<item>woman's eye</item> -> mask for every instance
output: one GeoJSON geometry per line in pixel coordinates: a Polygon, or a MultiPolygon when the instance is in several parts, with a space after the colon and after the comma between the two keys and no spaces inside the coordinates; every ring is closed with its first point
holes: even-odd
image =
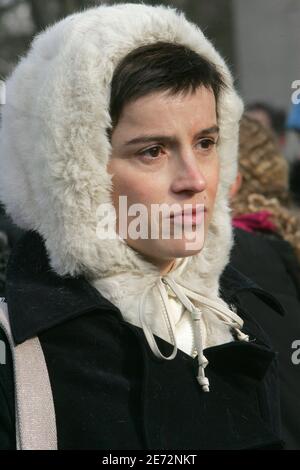
{"type": "Polygon", "coordinates": [[[207,150],[214,146],[217,143],[214,140],[210,139],[203,139],[199,141],[199,143],[202,149],[207,150]]]}
{"type": "MultiPolygon", "coordinates": [[[[146,160],[153,160],[158,159],[161,155],[163,151],[163,149],[160,145],[156,145],[152,147],[151,147],[140,152],[138,152],[138,155],[146,160]]],[[[215,140],[208,138],[204,138],[206,139],[202,139],[198,142],[198,146],[199,144],[201,149],[205,151],[209,150],[216,144],[215,140]]]]}
{"type": "Polygon", "coordinates": [[[158,157],[161,151],[161,147],[159,146],[154,146],[139,153],[139,155],[150,159],[154,159],[158,157]]]}

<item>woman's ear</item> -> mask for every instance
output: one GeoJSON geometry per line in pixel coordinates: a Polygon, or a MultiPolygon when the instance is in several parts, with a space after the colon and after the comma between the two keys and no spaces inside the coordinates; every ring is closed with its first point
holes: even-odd
{"type": "Polygon", "coordinates": [[[234,182],[231,186],[229,190],[229,199],[232,200],[238,192],[239,191],[242,184],[243,178],[241,173],[239,171],[234,182]]]}

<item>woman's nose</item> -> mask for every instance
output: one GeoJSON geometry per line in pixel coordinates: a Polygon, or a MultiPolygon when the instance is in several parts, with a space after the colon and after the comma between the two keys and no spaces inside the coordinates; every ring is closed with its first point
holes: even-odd
{"type": "Polygon", "coordinates": [[[176,174],[173,180],[172,186],[172,190],[175,192],[189,191],[192,192],[201,192],[205,190],[207,183],[204,175],[199,168],[197,164],[193,159],[188,159],[190,160],[186,162],[177,169],[176,174]]]}

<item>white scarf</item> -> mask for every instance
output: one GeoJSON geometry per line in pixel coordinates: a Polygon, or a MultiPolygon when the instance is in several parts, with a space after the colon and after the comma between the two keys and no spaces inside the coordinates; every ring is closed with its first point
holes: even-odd
{"type": "Polygon", "coordinates": [[[106,298],[119,308],[124,319],[130,323],[142,328],[149,345],[156,357],[167,360],[172,360],[176,356],[178,348],[193,357],[198,356],[199,369],[197,378],[199,383],[204,391],[209,391],[209,382],[203,369],[209,364],[202,351],[208,347],[233,341],[232,331],[234,330],[239,340],[248,340],[248,336],[242,333],[243,321],[237,314],[230,310],[221,298],[213,299],[208,298],[195,289],[189,289],[181,284],[180,277],[187,263],[187,258],[179,258],[167,274],[155,276],[151,275],[139,276],[129,272],[114,275],[91,282],[101,293],[106,298]],[[174,345],[173,353],[168,357],[163,355],[160,351],[153,335],[157,336],[174,345]]]}

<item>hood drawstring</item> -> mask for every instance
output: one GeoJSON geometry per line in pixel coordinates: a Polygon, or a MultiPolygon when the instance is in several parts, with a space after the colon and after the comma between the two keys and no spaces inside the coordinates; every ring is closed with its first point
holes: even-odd
{"type": "MultiPolygon", "coordinates": [[[[158,280],[154,286],[150,285],[143,293],[139,305],[139,317],[145,335],[149,345],[156,357],[167,360],[173,360],[177,353],[177,346],[175,332],[175,327],[172,315],[170,315],[168,308],[168,298],[166,290],[162,284],[168,285],[172,290],[180,301],[191,314],[194,325],[195,344],[197,352],[198,364],[198,374],[197,379],[204,392],[209,392],[209,381],[205,374],[204,368],[208,365],[208,361],[203,352],[203,344],[201,326],[202,312],[188,299],[187,295],[189,295],[188,290],[181,286],[170,276],[166,275],[158,280]],[[159,349],[155,340],[153,334],[144,317],[145,313],[144,306],[145,300],[148,293],[153,287],[157,287],[159,291],[164,304],[167,322],[171,339],[174,345],[174,348],[170,356],[164,356],[159,349]]],[[[193,295],[199,303],[210,308],[216,316],[235,331],[238,340],[243,341],[248,341],[250,337],[241,331],[244,322],[240,317],[228,308],[216,301],[203,296],[198,292],[193,291],[193,295]]]]}

